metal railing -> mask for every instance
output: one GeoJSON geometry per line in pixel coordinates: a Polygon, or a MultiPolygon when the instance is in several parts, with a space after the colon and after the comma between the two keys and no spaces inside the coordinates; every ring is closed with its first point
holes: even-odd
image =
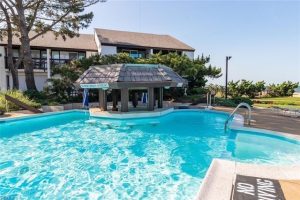
{"type": "Polygon", "coordinates": [[[249,104],[243,102],[239,104],[238,105],[233,111],[230,115],[225,122],[225,130],[227,130],[228,124],[231,119],[232,119],[234,115],[240,107],[244,107],[248,109],[248,115],[247,124],[250,125],[251,121],[251,108],[249,104]]]}
{"type": "MultiPolygon", "coordinates": [[[[45,58],[32,58],[33,66],[34,69],[38,69],[46,71],[47,69],[47,59],[45,58]]],[[[72,60],[68,59],[50,59],[50,62],[51,66],[55,66],[60,65],[67,64],[72,60]]],[[[7,58],[6,56],[5,59],[5,68],[8,69],[7,58]]],[[[19,69],[24,69],[24,66],[22,62],[18,68],[19,69]]],[[[18,57],[13,57],[13,62],[16,63],[18,59],[18,57]]]]}

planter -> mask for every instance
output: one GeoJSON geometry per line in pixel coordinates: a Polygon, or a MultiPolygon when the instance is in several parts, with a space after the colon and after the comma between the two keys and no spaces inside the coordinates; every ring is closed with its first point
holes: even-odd
{"type": "Polygon", "coordinates": [[[64,110],[64,106],[42,106],[42,111],[45,112],[50,112],[63,111],[64,110]]]}

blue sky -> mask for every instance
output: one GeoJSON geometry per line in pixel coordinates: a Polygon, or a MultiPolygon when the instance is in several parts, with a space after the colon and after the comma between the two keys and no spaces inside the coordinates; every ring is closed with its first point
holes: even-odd
{"type": "MultiPolygon", "coordinates": [[[[169,34],[183,41],[196,49],[196,54],[211,55],[211,64],[225,69],[225,58],[227,55],[232,56],[229,65],[229,80],[247,79],[256,81],[264,80],[268,83],[277,83],[285,80],[300,81],[300,1],[199,1],[186,1],[153,0],[143,1],[109,0],[105,3],[99,3],[88,9],[94,11],[94,19],[91,25],[87,30],[83,30],[84,33],[92,33],[94,27],[120,30],[155,33],[160,34],[169,34]]],[[[220,78],[215,80],[209,80],[214,83],[224,84],[224,75],[220,78]]]]}

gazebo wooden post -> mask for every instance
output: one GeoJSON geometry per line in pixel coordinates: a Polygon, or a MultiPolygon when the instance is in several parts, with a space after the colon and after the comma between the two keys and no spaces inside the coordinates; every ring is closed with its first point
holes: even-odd
{"type": "Polygon", "coordinates": [[[158,89],[158,108],[163,108],[163,88],[161,87],[159,88],[158,89]]]}
{"type": "Polygon", "coordinates": [[[159,88],[154,88],[153,98],[154,100],[154,104],[153,102],[154,105],[154,109],[156,106],[157,92],[158,92],[157,89],[159,88]]]}
{"type": "Polygon", "coordinates": [[[121,88],[121,112],[128,112],[128,107],[129,97],[129,93],[128,88],[121,88]]]}
{"type": "Polygon", "coordinates": [[[117,94],[117,90],[115,89],[113,89],[112,92],[112,100],[113,104],[112,111],[117,111],[118,98],[117,94]]]}
{"type": "Polygon", "coordinates": [[[153,111],[154,109],[154,99],[155,101],[154,96],[154,89],[153,87],[149,87],[148,90],[148,109],[149,111],[153,111]]]}
{"type": "Polygon", "coordinates": [[[101,111],[107,111],[107,101],[106,90],[100,89],[99,90],[99,106],[101,111]]]}

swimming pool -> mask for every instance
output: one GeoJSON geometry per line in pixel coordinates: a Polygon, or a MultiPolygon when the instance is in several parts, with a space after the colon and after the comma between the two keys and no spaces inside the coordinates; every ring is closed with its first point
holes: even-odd
{"type": "Polygon", "coordinates": [[[228,115],[223,113],[200,111],[187,111],[179,110],[161,117],[123,120],[94,118],[83,112],[76,111],[19,120],[12,120],[0,123],[0,197],[15,197],[19,199],[68,199],[72,198],[87,199],[193,199],[196,194],[208,168],[213,158],[220,158],[251,163],[300,164],[300,145],[298,141],[293,140],[279,136],[241,130],[224,131],[224,123],[228,115]]]}

